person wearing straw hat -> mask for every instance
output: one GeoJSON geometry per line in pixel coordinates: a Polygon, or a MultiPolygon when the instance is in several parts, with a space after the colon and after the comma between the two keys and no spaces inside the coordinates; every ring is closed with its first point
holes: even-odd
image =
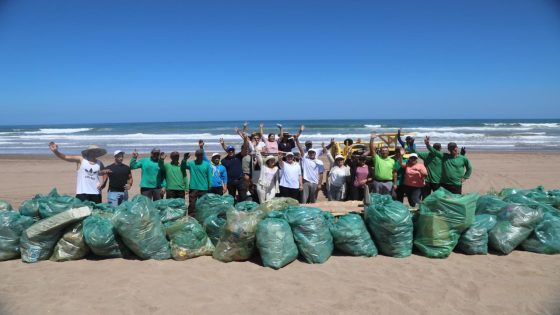
{"type": "Polygon", "coordinates": [[[114,163],[104,169],[108,172],[103,177],[103,183],[101,189],[105,187],[108,180],[109,184],[107,194],[107,202],[115,207],[128,200],[128,191],[131,187],[133,183],[133,179],[130,167],[123,163],[124,152],[120,150],[116,150],[114,153],[114,163]]]}
{"type": "MultiPolygon", "coordinates": [[[[344,157],[336,152],[337,153],[334,158],[330,151],[325,145],[326,144],[322,143],[323,152],[326,152],[328,160],[330,164],[328,175],[327,191],[328,201],[340,201],[344,200],[347,189],[346,188],[346,183],[351,175],[349,166],[345,165],[344,157]]],[[[331,139],[331,143],[334,143],[334,139],[331,139]]]]}
{"type": "Polygon", "coordinates": [[[53,142],[49,142],[49,147],[53,154],[64,161],[76,163],[77,167],[76,178],[77,178],[76,187],[76,198],[77,198],[83,201],[91,201],[97,203],[102,203],[101,191],[102,183],[100,180],[100,176],[106,174],[107,170],[102,170],[104,167],[102,162],[98,158],[106,154],[106,150],[96,145],[91,145],[86,149],[81,152],[82,156],[76,155],[67,155],[60,152],[57,144],[53,142]]]}
{"type": "Polygon", "coordinates": [[[263,158],[260,151],[256,151],[256,158],[258,163],[261,167],[258,180],[256,184],[256,189],[260,204],[261,203],[270,200],[276,196],[280,192],[279,187],[279,169],[276,163],[276,158],[270,155],[263,158]]]}

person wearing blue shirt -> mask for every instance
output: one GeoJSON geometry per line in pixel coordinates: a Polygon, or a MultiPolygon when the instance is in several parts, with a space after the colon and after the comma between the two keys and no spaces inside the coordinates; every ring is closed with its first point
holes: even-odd
{"type": "Polygon", "coordinates": [[[205,153],[203,154],[204,160],[209,162],[212,167],[212,171],[211,186],[209,190],[210,193],[221,195],[225,194],[228,190],[227,189],[227,181],[228,183],[227,172],[226,167],[219,162],[221,157],[219,153],[214,153],[211,157],[211,162],[205,153]]]}
{"type": "Polygon", "coordinates": [[[412,153],[416,151],[416,146],[414,142],[415,139],[413,137],[409,136],[406,137],[404,142],[402,141],[401,136],[401,130],[399,127],[397,135],[397,139],[400,144],[404,149],[406,153],[412,153]]]}

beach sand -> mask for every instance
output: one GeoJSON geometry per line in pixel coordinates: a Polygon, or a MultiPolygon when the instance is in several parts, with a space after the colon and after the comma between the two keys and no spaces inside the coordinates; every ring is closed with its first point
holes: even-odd
{"type": "MultiPolygon", "coordinates": [[[[34,264],[24,264],[20,260],[0,262],[0,314],[35,314],[39,313],[76,314],[159,314],[178,313],[241,314],[254,313],[307,314],[312,313],[337,314],[560,314],[560,256],[550,256],[518,251],[506,256],[471,256],[455,253],[445,260],[430,259],[417,255],[402,259],[380,256],[369,258],[333,256],[323,265],[312,265],[297,261],[278,271],[262,267],[258,259],[248,262],[227,264],[205,257],[179,262],[174,261],[100,260],[87,260],[59,263],[47,261],[34,264]]],[[[482,193],[507,187],[531,188],[542,184],[547,190],[560,188],[559,154],[551,153],[468,153],[474,167],[473,177],[465,183],[464,191],[482,193]]],[[[55,186],[62,194],[75,194],[75,166],[50,156],[0,156],[0,198],[11,202],[14,206],[38,193],[46,193],[55,186]]],[[[137,194],[141,171],[133,171],[135,182],[131,195],[137,194]]],[[[103,162],[108,165],[112,158],[104,158],[103,162]]]]}

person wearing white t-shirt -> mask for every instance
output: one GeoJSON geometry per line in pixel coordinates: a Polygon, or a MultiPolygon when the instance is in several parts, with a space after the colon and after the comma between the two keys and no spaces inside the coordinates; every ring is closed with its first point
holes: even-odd
{"type": "Polygon", "coordinates": [[[328,196],[329,201],[339,201],[344,200],[347,190],[346,183],[350,176],[350,168],[344,164],[344,157],[338,153],[334,158],[329,150],[327,150],[323,142],[322,146],[324,150],[322,151],[327,153],[327,157],[329,161],[330,165],[329,169],[328,178],[327,188],[328,196]]]}
{"type": "Polygon", "coordinates": [[[304,154],[304,150],[300,142],[298,137],[295,137],[296,144],[302,157],[301,162],[303,173],[303,189],[301,203],[315,203],[322,183],[324,168],[323,162],[316,158],[317,153],[315,149],[312,148],[308,149],[307,154],[304,154]]]}
{"type": "Polygon", "coordinates": [[[302,173],[301,168],[299,163],[295,162],[294,155],[291,151],[284,154],[283,152],[278,152],[279,156],[280,180],[279,189],[280,187],[280,195],[283,197],[289,197],[294,199],[299,200],[300,193],[303,189],[302,177],[302,173]],[[285,155],[286,161],[281,158],[285,155]]]}

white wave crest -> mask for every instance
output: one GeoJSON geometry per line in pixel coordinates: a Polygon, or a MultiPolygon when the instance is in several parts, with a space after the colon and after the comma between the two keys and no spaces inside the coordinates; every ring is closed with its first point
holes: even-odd
{"type": "Polygon", "coordinates": [[[382,126],[378,124],[377,125],[365,124],[364,127],[367,128],[371,128],[369,129],[374,128],[381,128],[382,126]]]}
{"type": "Polygon", "coordinates": [[[39,129],[39,131],[32,131],[24,132],[24,134],[69,134],[83,132],[89,131],[93,129],[94,128],[41,128],[43,129],[39,129]]]}

